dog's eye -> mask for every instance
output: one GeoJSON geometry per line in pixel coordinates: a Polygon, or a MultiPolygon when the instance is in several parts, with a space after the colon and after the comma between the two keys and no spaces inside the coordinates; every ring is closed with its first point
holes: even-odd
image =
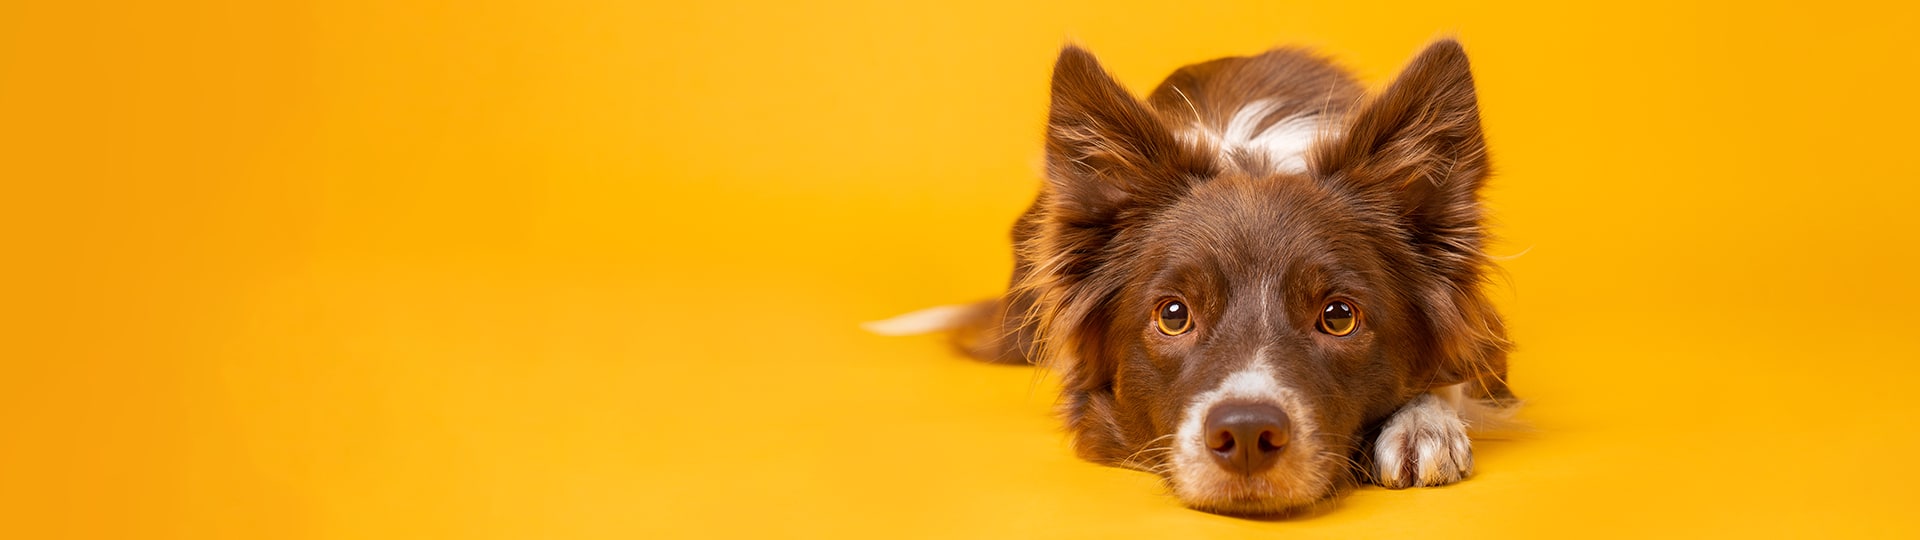
{"type": "Polygon", "coordinates": [[[1190,330],[1192,325],[1189,308],[1180,301],[1172,299],[1168,299],[1160,302],[1155,312],[1155,320],[1159,330],[1165,335],[1174,336],[1182,334],[1190,330]]]}
{"type": "Polygon", "coordinates": [[[1358,310],[1346,302],[1337,300],[1328,303],[1323,310],[1319,320],[1318,327],[1324,333],[1338,337],[1349,335],[1357,329],[1359,318],[1358,310]]]}

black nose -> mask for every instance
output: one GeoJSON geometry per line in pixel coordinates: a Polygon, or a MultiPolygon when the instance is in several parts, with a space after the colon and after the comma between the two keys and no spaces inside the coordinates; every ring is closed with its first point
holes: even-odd
{"type": "Polygon", "coordinates": [[[1290,421],[1279,407],[1263,403],[1244,403],[1234,402],[1215,405],[1208,413],[1204,421],[1205,443],[1220,466],[1228,470],[1250,475],[1264,470],[1272,466],[1289,440],[1290,421]]]}

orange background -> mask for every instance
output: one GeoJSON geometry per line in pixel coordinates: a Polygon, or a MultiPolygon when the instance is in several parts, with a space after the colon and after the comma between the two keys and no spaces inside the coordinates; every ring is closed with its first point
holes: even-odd
{"type": "Polygon", "coordinates": [[[408,2],[5,2],[0,12],[0,538],[262,538],[1053,537],[1642,535],[1909,536],[1920,534],[1916,303],[1920,19],[1911,7],[1831,2],[1810,5],[1318,3],[768,2],[408,2]],[[997,293],[1008,269],[1006,227],[1035,192],[1048,67],[1063,41],[1085,43],[1138,92],[1181,64],[1288,44],[1317,46],[1378,85],[1431,37],[1458,34],[1472,54],[1499,175],[1489,193],[1507,269],[1497,291],[1518,343],[1512,377],[1537,431],[1523,439],[1478,444],[1478,475],[1453,487],[1404,491],[1360,489],[1323,516],[1272,523],[1186,511],[1148,475],[1075,461],[1049,412],[1052,384],[1028,369],[981,366],[950,356],[937,337],[884,339],[859,332],[856,322],[997,293]]]}

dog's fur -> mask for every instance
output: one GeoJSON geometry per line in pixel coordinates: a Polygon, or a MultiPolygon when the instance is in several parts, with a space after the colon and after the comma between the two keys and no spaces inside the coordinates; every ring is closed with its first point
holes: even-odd
{"type": "Polygon", "coordinates": [[[1061,409],[1082,458],[1163,475],[1181,500],[1196,508],[1240,515],[1293,511],[1326,500],[1357,478],[1393,488],[1447,484],[1472,471],[1467,425],[1510,409],[1514,401],[1505,384],[1507,342],[1501,318],[1480,289],[1490,266],[1479,190],[1490,172],[1473,82],[1462,46],[1444,39],[1429,46],[1383,91],[1370,98],[1348,73],[1309,53],[1288,49],[1191,65],[1175,71],[1142,103],[1113,80],[1087,51],[1069,45],[1054,67],[1046,147],[1046,181],[1038,198],[1013,227],[1016,263],[1008,292],[996,300],[871,325],[885,334],[948,328],[971,356],[1003,363],[1039,363],[1057,372],[1063,384],[1061,409]],[[1237,472],[1209,460],[1201,429],[1210,409],[1227,402],[1270,404],[1284,411],[1289,440],[1269,469],[1237,472]],[[1316,327],[1323,306],[1336,299],[1358,306],[1360,327],[1338,338],[1316,327]],[[1156,329],[1153,311],[1166,298],[1188,305],[1194,330],[1172,337],[1156,329]]]}

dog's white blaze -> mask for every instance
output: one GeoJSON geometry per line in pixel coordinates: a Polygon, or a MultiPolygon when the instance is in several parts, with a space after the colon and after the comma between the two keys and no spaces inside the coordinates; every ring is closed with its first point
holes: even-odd
{"type": "Polygon", "coordinates": [[[1270,312],[1269,301],[1271,294],[1270,277],[1263,276],[1259,287],[1261,301],[1260,314],[1262,328],[1266,328],[1269,324],[1269,316],[1270,312]]]}
{"type": "Polygon", "coordinates": [[[1244,151],[1262,155],[1274,173],[1298,174],[1306,171],[1305,155],[1324,128],[1321,115],[1307,114],[1281,119],[1263,129],[1258,129],[1262,122],[1279,107],[1279,103],[1269,99],[1251,101],[1235,112],[1223,129],[1216,130],[1202,124],[1186,134],[1190,137],[1203,138],[1220,150],[1224,159],[1229,159],[1232,153],[1244,151]]]}
{"type": "Polygon", "coordinates": [[[899,336],[921,334],[951,329],[955,327],[971,313],[973,305],[942,305],[911,312],[883,320],[861,323],[862,328],[875,334],[890,336],[899,336]]]}
{"type": "Polygon", "coordinates": [[[1222,382],[1218,389],[1221,394],[1216,401],[1232,398],[1251,399],[1279,399],[1284,391],[1276,378],[1257,361],[1252,366],[1232,374],[1222,382]]]}

